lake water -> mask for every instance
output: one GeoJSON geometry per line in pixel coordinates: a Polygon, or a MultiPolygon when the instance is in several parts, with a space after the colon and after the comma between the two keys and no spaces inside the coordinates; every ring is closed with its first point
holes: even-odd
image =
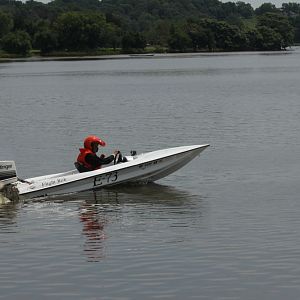
{"type": "Polygon", "coordinates": [[[108,154],[118,147],[125,154],[134,148],[138,153],[175,146],[210,143],[211,147],[207,149],[189,165],[155,184],[84,193],[74,196],[36,202],[30,201],[0,205],[0,299],[102,299],[106,300],[177,299],[299,299],[300,289],[300,167],[300,49],[279,53],[249,53],[167,56],[142,58],[84,61],[13,62],[0,64],[0,160],[16,160],[19,176],[23,178],[65,171],[72,168],[83,139],[87,134],[97,134],[109,144],[104,150],[108,154]]]}

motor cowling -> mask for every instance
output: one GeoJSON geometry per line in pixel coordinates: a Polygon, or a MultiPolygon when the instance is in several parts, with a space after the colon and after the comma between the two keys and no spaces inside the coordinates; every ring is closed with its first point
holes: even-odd
{"type": "Polygon", "coordinates": [[[17,181],[18,180],[15,162],[13,161],[0,161],[0,189],[1,191],[1,187],[5,186],[5,185],[13,183],[17,181]]]}

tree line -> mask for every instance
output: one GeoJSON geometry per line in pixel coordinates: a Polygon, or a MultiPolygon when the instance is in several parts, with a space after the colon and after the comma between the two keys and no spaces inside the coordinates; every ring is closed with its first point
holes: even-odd
{"type": "Polygon", "coordinates": [[[0,52],[5,53],[28,55],[32,49],[38,50],[43,55],[54,53],[87,52],[92,51],[109,50],[115,53],[132,53],[150,50],[154,52],[169,51],[201,51],[280,50],[290,46],[295,42],[300,42],[300,4],[294,3],[283,3],[281,9],[270,3],[265,3],[255,10],[248,4],[244,2],[228,2],[224,3],[218,0],[96,0],[55,0],[46,4],[31,0],[26,2],[11,0],[0,0],[0,52]]]}

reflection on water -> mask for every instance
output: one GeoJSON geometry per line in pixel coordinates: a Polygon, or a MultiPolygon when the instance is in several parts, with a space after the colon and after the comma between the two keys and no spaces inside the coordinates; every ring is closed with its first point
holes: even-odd
{"type": "Polygon", "coordinates": [[[100,299],[104,300],[139,299],[298,299],[300,290],[300,236],[299,167],[296,162],[299,157],[300,105],[299,99],[300,51],[289,54],[237,54],[180,58],[77,62],[14,63],[0,65],[1,111],[0,118],[1,138],[0,156],[4,159],[17,159],[19,177],[30,177],[67,170],[72,165],[81,138],[91,132],[100,134],[109,142],[108,151],[118,147],[125,153],[134,148],[138,153],[184,144],[211,143],[213,148],[191,164],[159,182],[177,188],[155,185],[136,187],[121,187],[35,202],[12,204],[0,207],[0,299],[100,299]]]}
{"type": "Polygon", "coordinates": [[[190,199],[192,199],[196,196],[186,191],[180,190],[174,187],[153,183],[146,184],[126,184],[94,191],[89,191],[73,194],[54,196],[44,197],[29,199],[24,200],[25,203],[51,201],[57,202],[78,201],[83,201],[94,204],[101,203],[111,204],[128,203],[147,203],[167,205],[176,205],[185,204],[190,199]]]}
{"type": "MultiPolygon", "coordinates": [[[[195,205],[200,206],[202,200],[200,196],[172,187],[153,183],[145,185],[135,185],[123,186],[95,191],[90,191],[69,195],[53,197],[32,199],[27,199],[24,203],[30,211],[30,213],[34,212],[33,218],[46,218],[53,221],[59,226],[60,222],[67,222],[62,216],[73,218],[72,210],[77,214],[83,239],[83,245],[82,249],[84,256],[88,262],[100,262],[107,258],[107,244],[114,236],[114,230],[121,232],[128,226],[132,232],[144,230],[148,225],[150,220],[155,223],[155,226],[164,226],[170,222],[171,226],[176,227],[184,226],[194,218],[198,220],[202,213],[201,209],[195,209],[195,205]]],[[[17,217],[17,204],[10,203],[10,206],[6,205],[7,209],[10,207],[10,215],[17,217]]]]}
{"type": "MultiPolygon", "coordinates": [[[[19,205],[18,203],[10,202],[5,202],[7,201],[0,203],[0,230],[2,231],[6,231],[6,230],[10,231],[14,229],[12,229],[16,224],[16,219],[19,207],[19,205]]],[[[0,196],[1,198],[1,193],[0,196]]]]}
{"type": "Polygon", "coordinates": [[[95,194],[96,199],[100,199],[104,200],[108,197],[115,200],[119,202],[125,201],[128,203],[142,203],[159,204],[167,206],[176,206],[185,204],[190,199],[194,197],[193,195],[188,193],[188,192],[177,189],[174,187],[166,186],[155,183],[150,183],[146,185],[128,185],[120,186],[104,190],[96,191],[95,194]]]}
{"type": "Polygon", "coordinates": [[[152,210],[159,211],[160,215],[164,211],[163,206],[166,214],[182,214],[187,211],[188,204],[194,197],[190,194],[186,192],[178,190],[174,188],[157,184],[150,184],[138,186],[126,186],[110,189],[104,189],[93,192],[85,192],[70,196],[60,197],[58,201],[74,201],[79,202],[79,219],[83,226],[82,232],[85,237],[84,250],[83,250],[88,262],[98,262],[105,258],[105,243],[109,236],[106,232],[106,229],[109,233],[109,226],[117,222],[122,219],[127,215],[132,213],[132,209],[138,216],[149,212],[149,206],[152,210]],[[185,206],[184,211],[179,207],[185,206]]]}
{"type": "Polygon", "coordinates": [[[105,215],[99,210],[99,206],[92,203],[83,202],[80,206],[79,215],[80,220],[83,225],[82,231],[86,238],[84,247],[84,251],[88,258],[88,261],[98,261],[102,259],[104,255],[103,250],[103,243],[106,238],[104,229],[107,222],[105,215]]]}

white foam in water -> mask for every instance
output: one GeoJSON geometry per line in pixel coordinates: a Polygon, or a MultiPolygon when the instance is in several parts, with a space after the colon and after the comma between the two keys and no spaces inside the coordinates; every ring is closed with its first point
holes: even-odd
{"type": "Polygon", "coordinates": [[[10,200],[3,195],[2,196],[1,192],[5,185],[3,184],[5,183],[0,182],[0,205],[2,204],[6,204],[10,202],[10,200]]]}
{"type": "MultiPolygon", "coordinates": [[[[10,202],[11,202],[11,201],[0,193],[0,206],[2,204],[6,204],[10,202]]],[[[1,191],[1,187],[0,185],[0,189],[1,191]]]]}

